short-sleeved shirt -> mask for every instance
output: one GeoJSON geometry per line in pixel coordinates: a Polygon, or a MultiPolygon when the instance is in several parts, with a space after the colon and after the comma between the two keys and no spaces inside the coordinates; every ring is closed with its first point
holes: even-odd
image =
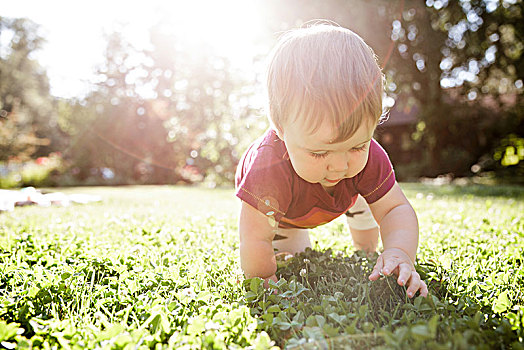
{"type": "Polygon", "coordinates": [[[362,195],[368,203],[373,203],[382,197],[391,189],[395,182],[395,177],[392,165],[385,151],[375,140],[371,139],[367,164],[362,171],[352,178],[346,178],[337,183],[332,194],[328,194],[321,184],[308,182],[300,177],[294,170],[287,154],[287,150],[284,143],[270,128],[264,135],[252,143],[241,159],[238,165],[235,178],[236,196],[268,216],[274,218],[280,228],[312,228],[331,221],[347,211],[355,202],[358,194],[362,195]]]}

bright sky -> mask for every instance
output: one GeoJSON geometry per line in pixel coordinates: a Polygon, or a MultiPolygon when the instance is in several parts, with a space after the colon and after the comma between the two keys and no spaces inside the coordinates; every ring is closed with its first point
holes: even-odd
{"type": "Polygon", "coordinates": [[[205,41],[217,48],[217,53],[230,57],[234,64],[241,66],[249,62],[254,53],[264,49],[256,45],[257,40],[263,35],[259,7],[260,0],[150,0],[146,1],[102,0],[81,1],[59,0],[14,0],[2,2],[0,15],[4,17],[26,17],[41,25],[41,35],[48,41],[36,57],[43,66],[47,68],[53,95],[63,97],[77,97],[86,94],[96,65],[102,63],[104,59],[105,42],[103,38],[103,32],[111,33],[115,28],[121,28],[121,24],[125,25],[124,35],[137,47],[146,47],[149,36],[148,29],[160,15],[172,17],[173,30],[183,32],[186,40],[205,41]]]}

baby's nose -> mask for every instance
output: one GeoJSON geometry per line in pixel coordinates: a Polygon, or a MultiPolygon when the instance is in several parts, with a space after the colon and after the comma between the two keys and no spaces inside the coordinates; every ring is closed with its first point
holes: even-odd
{"type": "Polygon", "coordinates": [[[349,166],[349,157],[347,153],[345,152],[336,152],[338,153],[333,153],[329,163],[328,166],[328,170],[334,172],[342,172],[347,170],[349,166]]]}

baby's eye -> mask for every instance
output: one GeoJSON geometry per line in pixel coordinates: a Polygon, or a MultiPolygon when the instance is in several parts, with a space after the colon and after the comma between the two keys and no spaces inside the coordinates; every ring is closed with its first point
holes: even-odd
{"type": "Polygon", "coordinates": [[[365,150],[367,145],[365,144],[359,147],[352,148],[351,151],[354,152],[364,151],[365,150]]]}
{"type": "Polygon", "coordinates": [[[321,153],[310,152],[310,155],[313,157],[318,159],[325,158],[328,154],[327,152],[321,153]]]}

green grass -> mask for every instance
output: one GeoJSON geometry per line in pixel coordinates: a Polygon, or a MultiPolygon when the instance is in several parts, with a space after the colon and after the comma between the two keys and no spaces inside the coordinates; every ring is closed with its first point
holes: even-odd
{"type": "Polygon", "coordinates": [[[106,349],[169,348],[268,348],[272,342],[282,348],[479,348],[522,348],[524,316],[524,240],[524,187],[467,187],[402,184],[418,215],[421,231],[417,268],[430,286],[430,298],[406,299],[404,290],[389,278],[370,283],[366,278],[375,258],[354,253],[344,220],[340,219],[311,231],[314,250],[280,264],[278,273],[284,278],[269,291],[264,290],[257,279],[244,281],[239,265],[237,229],[238,202],[230,189],[210,190],[199,188],[150,186],[146,187],[82,188],[63,189],[67,193],[88,193],[102,196],[103,202],[61,208],[24,207],[0,216],[0,348],[102,348],[106,349]]]}

